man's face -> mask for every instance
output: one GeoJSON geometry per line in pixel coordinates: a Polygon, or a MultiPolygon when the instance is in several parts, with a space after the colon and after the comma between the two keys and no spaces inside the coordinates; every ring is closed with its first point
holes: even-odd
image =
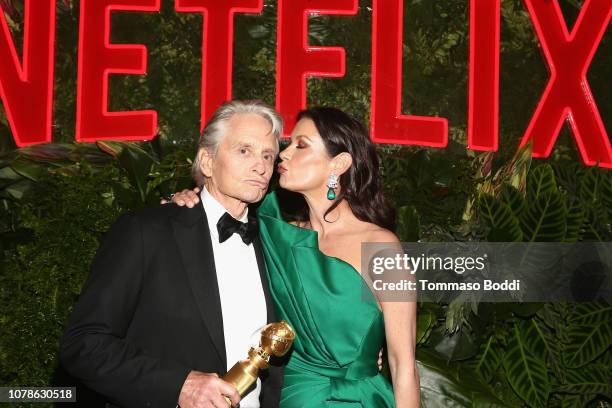
{"type": "Polygon", "coordinates": [[[204,158],[201,169],[210,182],[208,186],[212,194],[216,193],[226,199],[233,199],[248,203],[260,201],[266,193],[271,176],[278,148],[277,140],[271,131],[272,127],[267,120],[258,115],[250,114],[235,114],[226,124],[226,133],[219,145],[216,154],[204,158]]]}

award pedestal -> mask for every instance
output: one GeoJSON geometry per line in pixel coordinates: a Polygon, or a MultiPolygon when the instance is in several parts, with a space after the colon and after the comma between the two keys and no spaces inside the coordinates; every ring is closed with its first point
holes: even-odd
{"type": "Polygon", "coordinates": [[[267,369],[269,365],[268,361],[270,356],[264,357],[260,356],[255,348],[251,348],[249,352],[249,359],[242,360],[235,364],[224,377],[224,380],[233,384],[237,389],[240,395],[244,396],[246,392],[252,384],[254,384],[258,376],[259,369],[267,369]]]}
{"type": "Polygon", "coordinates": [[[286,354],[290,349],[295,338],[295,333],[285,320],[280,322],[269,324],[261,331],[260,346],[249,349],[248,358],[237,363],[231,368],[222,379],[234,385],[241,396],[244,396],[257,379],[259,370],[269,368],[269,360],[272,355],[280,357],[286,354]]]}

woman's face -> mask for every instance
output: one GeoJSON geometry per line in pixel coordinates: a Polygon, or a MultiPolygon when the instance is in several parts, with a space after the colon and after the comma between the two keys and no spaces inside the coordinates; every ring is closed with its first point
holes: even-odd
{"type": "Polygon", "coordinates": [[[281,163],[277,166],[280,174],[280,186],[288,190],[303,193],[320,190],[325,194],[327,190],[327,181],[332,169],[329,155],[312,119],[305,118],[298,121],[291,135],[291,144],[280,153],[281,163]]]}

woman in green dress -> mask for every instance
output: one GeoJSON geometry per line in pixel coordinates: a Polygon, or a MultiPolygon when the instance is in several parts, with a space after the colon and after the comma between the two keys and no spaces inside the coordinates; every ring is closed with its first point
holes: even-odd
{"type": "Polygon", "coordinates": [[[361,242],[399,242],[394,233],[394,212],[383,196],[376,153],[365,126],[337,108],[314,108],[300,113],[289,144],[280,154],[279,183],[283,189],[299,193],[305,198],[306,206],[300,217],[288,223],[281,215],[276,193],[268,194],[258,209],[259,228],[265,255],[270,287],[279,319],[286,319],[297,334],[285,371],[280,408],[339,407],[419,407],[419,379],[415,361],[416,307],[415,302],[384,302],[368,290],[364,299],[364,279],[361,275],[361,242]],[[393,386],[379,373],[377,363],[379,349],[386,346],[393,386]]]}

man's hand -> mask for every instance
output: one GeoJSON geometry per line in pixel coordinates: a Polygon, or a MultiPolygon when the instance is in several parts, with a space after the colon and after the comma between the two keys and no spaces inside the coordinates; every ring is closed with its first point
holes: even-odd
{"type": "Polygon", "coordinates": [[[175,203],[180,206],[186,206],[189,208],[193,208],[199,201],[199,196],[200,188],[196,187],[192,190],[186,189],[180,192],[173,194],[168,200],[164,199],[161,200],[161,204],[165,204],[171,201],[175,203]]]}
{"type": "Polygon", "coordinates": [[[187,377],[184,383],[180,393],[178,402],[181,408],[227,408],[229,405],[225,397],[226,395],[231,401],[231,406],[236,407],[239,403],[241,398],[235,387],[231,384],[219,378],[217,374],[212,374],[195,371],[191,371],[187,377]]]}

